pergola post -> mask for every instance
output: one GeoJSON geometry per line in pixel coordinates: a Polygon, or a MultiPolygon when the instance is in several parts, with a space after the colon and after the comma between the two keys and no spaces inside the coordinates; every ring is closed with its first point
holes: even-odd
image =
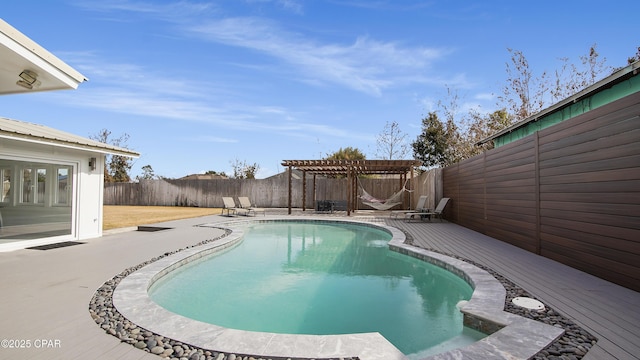
{"type": "MultiPolygon", "coordinates": [[[[313,198],[312,200],[315,207],[316,205],[317,198],[316,195],[317,188],[316,179],[316,174],[313,174],[313,198]]],[[[316,208],[317,210],[317,207],[316,208]]]]}
{"type": "Polygon", "coordinates": [[[352,200],[352,172],[350,166],[347,172],[347,216],[350,216],[353,198],[352,200]]]}
{"type": "MultiPolygon", "coordinates": [[[[404,174],[400,174],[399,180],[400,182],[399,186],[401,187],[404,186],[406,178],[406,173],[404,174]]],[[[403,193],[402,196],[402,208],[405,209],[406,209],[407,196],[408,195],[403,193]]]]}
{"type": "Polygon", "coordinates": [[[358,179],[358,174],[354,168],[353,172],[352,181],[352,209],[354,212],[358,210],[358,195],[357,197],[358,191],[358,183],[357,185],[358,179]]]}
{"type": "MultiPolygon", "coordinates": [[[[410,169],[409,189],[415,191],[414,180],[414,170],[413,165],[410,169]]],[[[411,209],[412,201],[412,195],[411,197],[412,192],[409,192],[409,209],[411,209]]]]}
{"type": "Polygon", "coordinates": [[[304,170],[303,169],[302,174],[303,189],[302,200],[302,210],[303,212],[306,211],[306,171],[304,170]]]}
{"type": "Polygon", "coordinates": [[[291,215],[292,211],[292,167],[290,164],[288,167],[289,176],[288,181],[288,214],[291,215]]]}

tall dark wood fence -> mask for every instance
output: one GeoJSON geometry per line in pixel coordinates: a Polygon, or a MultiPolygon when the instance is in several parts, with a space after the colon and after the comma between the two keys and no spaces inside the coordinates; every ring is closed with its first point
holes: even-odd
{"type": "Polygon", "coordinates": [[[443,169],[444,196],[451,197],[453,201],[444,215],[451,221],[514,245],[635,290],[640,292],[640,92],[547,128],[520,140],[443,169]]]}

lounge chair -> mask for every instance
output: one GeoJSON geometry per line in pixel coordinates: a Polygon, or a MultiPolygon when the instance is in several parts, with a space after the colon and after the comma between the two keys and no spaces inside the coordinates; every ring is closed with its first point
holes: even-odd
{"type": "Polygon", "coordinates": [[[238,209],[232,197],[222,197],[223,201],[222,215],[224,215],[225,209],[227,212],[227,216],[231,216],[232,213],[236,215],[238,209]]]}
{"type": "Polygon", "coordinates": [[[420,196],[415,209],[411,210],[395,210],[391,211],[390,216],[396,218],[396,220],[399,215],[405,215],[409,213],[421,212],[425,212],[429,209],[425,207],[428,196],[427,195],[423,195],[421,196],[420,196]]]}
{"type": "Polygon", "coordinates": [[[450,199],[451,198],[442,198],[434,211],[417,212],[413,213],[407,213],[405,216],[405,220],[409,220],[414,219],[417,217],[421,219],[427,218],[431,219],[432,216],[439,217],[442,222],[442,214],[444,210],[450,199]]]}
{"type": "Polygon", "coordinates": [[[262,212],[265,217],[266,213],[265,209],[261,208],[253,207],[248,197],[238,197],[239,202],[240,204],[240,208],[245,210],[247,211],[247,215],[253,212],[255,217],[255,213],[262,212]]]}

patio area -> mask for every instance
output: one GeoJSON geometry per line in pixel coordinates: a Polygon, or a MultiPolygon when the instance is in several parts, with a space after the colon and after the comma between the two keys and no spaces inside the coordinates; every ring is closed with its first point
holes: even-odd
{"type": "MultiPolygon", "coordinates": [[[[0,359],[159,359],[159,357],[120,342],[117,338],[106,334],[92,319],[88,311],[88,305],[97,288],[123,270],[160,255],[220,236],[223,230],[194,226],[205,223],[224,223],[236,219],[218,215],[156,224],[171,229],[153,232],[134,231],[130,228],[113,231],[98,239],[94,239],[82,244],[43,251],[29,249],[0,253],[1,290],[0,305],[2,344],[0,359]]],[[[414,245],[465,258],[490,268],[507,278],[549,306],[572,320],[598,338],[598,342],[584,358],[588,360],[609,359],[640,359],[640,293],[627,289],[448,222],[406,222],[389,218],[385,213],[359,211],[349,218],[356,220],[381,223],[401,229],[413,238],[414,245]]],[[[286,209],[268,210],[266,218],[287,218],[286,209]]],[[[304,214],[322,217],[337,216],[344,217],[344,213],[321,215],[308,210],[304,214]]],[[[303,215],[299,210],[293,215],[303,215]]]]}

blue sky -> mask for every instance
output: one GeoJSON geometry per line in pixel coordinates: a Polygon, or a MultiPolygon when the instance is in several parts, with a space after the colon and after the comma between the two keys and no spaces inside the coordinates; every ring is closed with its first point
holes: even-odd
{"type": "Polygon", "coordinates": [[[151,164],[157,176],[176,177],[213,170],[232,174],[232,160],[259,164],[258,179],[282,172],[281,160],[319,159],[345,146],[355,147],[375,160],[376,140],[387,122],[396,121],[412,142],[420,132],[421,119],[446,97],[447,87],[459,93],[461,109],[475,108],[482,112],[493,111],[506,79],[505,65],[509,60],[508,47],[524,52],[535,74],[558,69],[564,56],[576,65],[594,43],[608,66],[622,67],[640,44],[637,34],[637,7],[633,1],[532,1],[302,0],[226,0],[218,1],[162,0],[23,0],[2,3],[0,17],[89,78],[77,90],[1,96],[0,116],[46,125],[83,136],[95,135],[105,127],[115,137],[129,133],[128,147],[141,153],[132,170],[132,178],[141,173],[140,167],[151,164]]]}

